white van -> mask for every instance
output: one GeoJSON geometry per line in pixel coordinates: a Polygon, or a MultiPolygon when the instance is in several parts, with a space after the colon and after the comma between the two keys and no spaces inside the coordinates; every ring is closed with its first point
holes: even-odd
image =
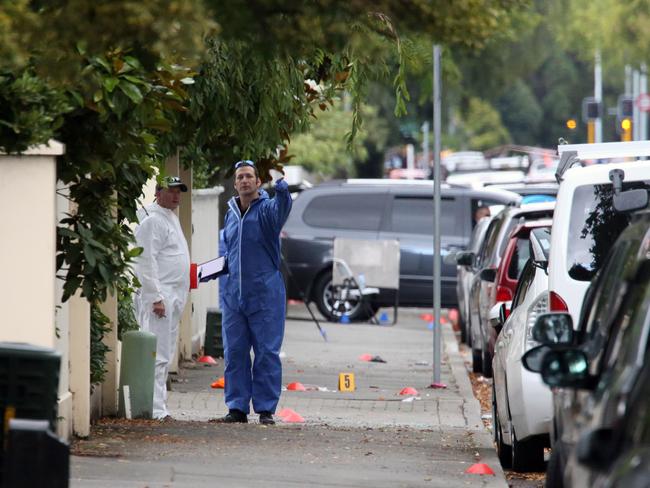
{"type": "Polygon", "coordinates": [[[560,183],[553,220],[551,246],[549,261],[549,311],[567,311],[572,315],[573,323],[578,325],[584,295],[593,277],[599,269],[616,238],[629,225],[630,215],[613,210],[612,199],[615,192],[614,180],[622,181],[622,189],[650,187],[650,161],[641,161],[636,158],[650,156],[650,141],[572,145],[559,146],[558,151],[561,157],[557,175],[560,183]],[[599,161],[588,166],[574,168],[573,164],[583,164],[589,161],[599,161]]]}

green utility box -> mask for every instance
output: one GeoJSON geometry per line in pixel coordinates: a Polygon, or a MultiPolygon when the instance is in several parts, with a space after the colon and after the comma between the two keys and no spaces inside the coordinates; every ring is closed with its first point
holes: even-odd
{"type": "MultiPolygon", "coordinates": [[[[23,343],[16,343],[0,342],[0,418],[2,422],[0,430],[0,470],[3,465],[7,431],[11,418],[42,420],[48,421],[51,431],[56,432],[56,427],[59,377],[61,357],[59,353],[51,349],[23,343]]],[[[2,479],[2,470],[0,472],[0,479],[2,479]]]]}
{"type": "Polygon", "coordinates": [[[206,321],[206,327],[204,349],[204,354],[215,358],[224,356],[222,333],[222,312],[218,308],[211,307],[207,308],[206,321]]]}
{"type": "Polygon", "coordinates": [[[129,331],[123,334],[121,359],[118,416],[132,418],[152,418],[155,365],[157,341],[156,336],[152,333],[144,331],[129,331]]]}

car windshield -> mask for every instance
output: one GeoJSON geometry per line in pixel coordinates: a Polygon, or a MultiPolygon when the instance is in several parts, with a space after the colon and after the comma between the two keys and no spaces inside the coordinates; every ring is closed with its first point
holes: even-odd
{"type": "MultiPolygon", "coordinates": [[[[581,281],[590,281],[601,266],[606,256],[617,238],[630,222],[629,214],[616,212],[612,205],[613,192],[611,183],[600,185],[586,185],[577,188],[574,194],[569,227],[567,254],[567,265],[571,278],[581,281]]],[[[626,185],[623,189],[628,189],[632,185],[626,185]]]]}

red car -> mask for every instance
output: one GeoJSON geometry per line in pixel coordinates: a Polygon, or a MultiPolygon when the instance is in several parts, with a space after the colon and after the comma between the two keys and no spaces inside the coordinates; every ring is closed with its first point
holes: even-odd
{"type": "MultiPolygon", "coordinates": [[[[534,221],[528,221],[519,225],[512,231],[502,259],[496,272],[494,285],[491,289],[491,294],[490,299],[492,306],[499,302],[508,302],[512,301],[519,278],[521,272],[530,255],[530,244],[529,235],[532,229],[541,228],[550,228],[552,224],[552,219],[545,219],[534,221]]],[[[498,332],[494,327],[489,327],[488,352],[490,360],[489,367],[491,367],[491,359],[494,354],[494,349],[498,332]]],[[[511,311],[507,308],[507,315],[511,311]]]]}

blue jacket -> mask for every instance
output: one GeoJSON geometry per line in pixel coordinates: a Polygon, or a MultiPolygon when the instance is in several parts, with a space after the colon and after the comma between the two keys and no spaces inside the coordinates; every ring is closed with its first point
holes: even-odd
{"type": "Polygon", "coordinates": [[[228,201],[229,208],[224,221],[223,243],[225,247],[228,270],[228,275],[223,284],[223,305],[235,310],[238,306],[249,313],[277,305],[277,300],[281,300],[284,307],[284,283],[280,269],[281,260],[280,243],[280,232],[290,213],[292,202],[287,183],[282,179],[275,183],[276,195],[271,200],[265,190],[260,190],[260,197],[252,202],[242,217],[235,196],[228,201]]]}

